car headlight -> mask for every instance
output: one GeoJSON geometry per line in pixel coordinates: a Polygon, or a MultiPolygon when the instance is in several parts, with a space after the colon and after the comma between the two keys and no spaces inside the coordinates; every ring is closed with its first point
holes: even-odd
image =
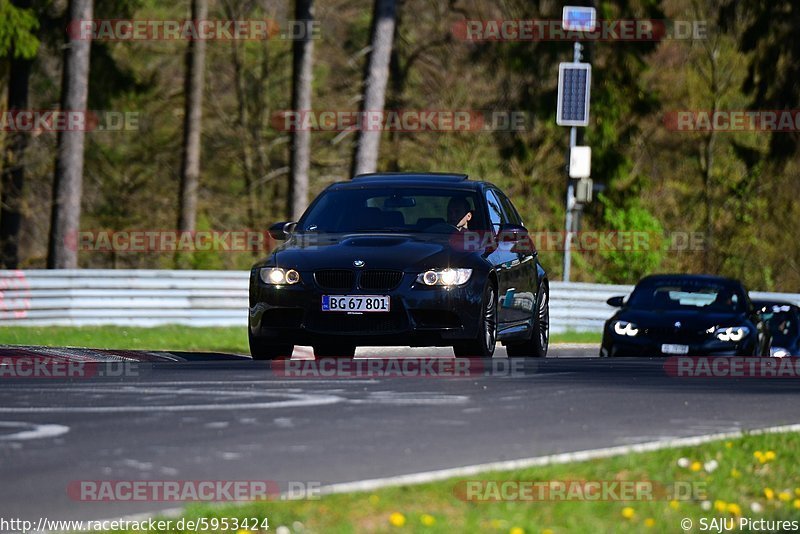
{"type": "Polygon", "coordinates": [[[453,269],[449,268],[441,270],[429,270],[418,275],[417,282],[430,286],[455,286],[465,284],[470,278],[472,273],[472,269],[465,269],[459,268],[453,269]]]}
{"type": "Polygon", "coordinates": [[[262,281],[267,284],[272,285],[292,285],[298,283],[300,280],[300,276],[299,272],[293,269],[286,271],[280,268],[261,268],[259,274],[262,281]]]}
{"type": "Polygon", "coordinates": [[[788,350],[784,348],[780,347],[771,347],[770,350],[770,357],[781,358],[789,356],[790,356],[790,354],[788,350]]]}
{"type": "Polygon", "coordinates": [[[750,328],[746,326],[740,326],[736,327],[731,327],[717,328],[714,332],[714,336],[719,340],[725,342],[730,342],[728,341],[736,342],[740,341],[749,334],[750,328]]]}
{"type": "Polygon", "coordinates": [[[613,327],[616,334],[623,336],[628,336],[633,337],[639,334],[639,330],[635,324],[625,321],[616,321],[613,327]]]}

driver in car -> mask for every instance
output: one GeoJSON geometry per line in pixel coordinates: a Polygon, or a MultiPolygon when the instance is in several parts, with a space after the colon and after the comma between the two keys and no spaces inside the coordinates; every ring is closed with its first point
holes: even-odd
{"type": "Polygon", "coordinates": [[[448,203],[447,210],[447,222],[455,227],[460,231],[464,229],[468,229],[468,222],[472,219],[472,215],[468,201],[462,197],[452,197],[448,203]]]}

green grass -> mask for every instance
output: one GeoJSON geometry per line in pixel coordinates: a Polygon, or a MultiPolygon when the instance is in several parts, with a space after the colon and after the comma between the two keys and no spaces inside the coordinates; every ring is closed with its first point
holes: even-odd
{"type": "Polygon", "coordinates": [[[136,349],[249,353],[246,327],[236,328],[228,327],[195,328],[176,325],[149,328],[105,326],[91,327],[0,327],[0,344],[71,346],[111,349],[136,349]]]}
{"type": "MultiPolygon", "coordinates": [[[[98,326],[100,327],[0,327],[0,344],[71,346],[114,349],[139,349],[249,353],[246,327],[195,328],[176,325],[149,328],[98,326]]],[[[553,336],[552,343],[570,342],[575,343],[600,343],[600,334],[568,332],[553,336]]]]}
{"type": "Polygon", "coordinates": [[[745,518],[773,520],[800,520],[800,491],[797,468],[800,463],[800,433],[754,435],[697,446],[626,455],[612,458],[496,473],[421,485],[391,488],[365,493],[342,494],[301,501],[261,501],[240,506],[195,505],[186,509],[185,518],[267,517],[271,532],[283,525],[295,532],[351,533],[360,532],[409,532],[432,533],[468,532],[511,533],[681,532],[680,520],[690,518],[694,525],[692,532],[699,532],[700,518],[745,518]],[[695,497],[676,499],[656,493],[654,499],[623,502],[615,500],[589,502],[584,500],[524,502],[473,502],[457,497],[464,480],[505,481],[651,481],[669,488],[678,482],[694,486],[695,497]],[[713,460],[719,465],[709,473],[702,465],[713,460]],[[688,459],[689,467],[678,466],[679,458],[688,459]],[[712,508],[705,511],[703,501],[712,508]]]}

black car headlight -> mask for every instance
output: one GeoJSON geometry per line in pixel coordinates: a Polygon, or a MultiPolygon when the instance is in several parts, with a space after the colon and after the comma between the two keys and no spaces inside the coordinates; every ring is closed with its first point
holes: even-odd
{"type": "Polygon", "coordinates": [[[472,269],[454,268],[448,268],[441,270],[429,270],[418,275],[416,281],[429,286],[456,286],[465,284],[470,278],[472,273],[472,269]]]}
{"type": "Polygon", "coordinates": [[[299,272],[293,269],[286,270],[276,267],[261,268],[259,274],[260,277],[263,282],[269,285],[294,285],[300,281],[300,276],[299,272]]]}
{"type": "Polygon", "coordinates": [[[634,337],[638,335],[639,331],[638,327],[634,324],[626,321],[615,321],[613,325],[614,332],[618,335],[625,336],[634,337]]]}
{"type": "Polygon", "coordinates": [[[714,337],[720,341],[727,342],[736,342],[740,341],[749,334],[750,328],[746,326],[737,326],[733,327],[727,327],[717,328],[714,332],[714,337]]]}

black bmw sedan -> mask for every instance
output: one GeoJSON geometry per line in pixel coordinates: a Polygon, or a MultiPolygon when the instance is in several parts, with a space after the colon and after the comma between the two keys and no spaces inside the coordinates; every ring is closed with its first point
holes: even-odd
{"type": "Polygon", "coordinates": [[[706,275],[651,275],[640,280],[627,300],[620,296],[608,300],[609,305],[621,308],[605,323],[600,356],[657,356],[661,355],[722,356],[769,356],[770,337],[765,324],[740,281],[726,278],[706,275]]]}
{"type": "Polygon", "coordinates": [[[249,293],[249,340],[253,359],[268,359],[290,356],[295,345],[312,345],[316,356],[353,357],[356,346],[452,346],[457,357],[492,357],[497,340],[505,344],[510,356],[546,356],[549,340],[549,298],[547,277],[518,212],[500,189],[490,183],[470,180],[465,175],[388,173],[357,176],[352,180],[331,185],[314,200],[299,221],[274,225],[270,231],[274,238],[286,241],[251,269],[249,293]]]}

